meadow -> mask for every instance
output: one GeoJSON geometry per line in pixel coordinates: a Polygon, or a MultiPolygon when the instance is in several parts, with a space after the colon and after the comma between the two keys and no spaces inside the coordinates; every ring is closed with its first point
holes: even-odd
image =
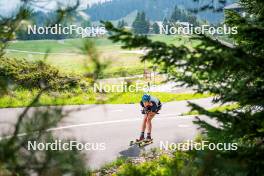
{"type": "MultiPolygon", "coordinates": [[[[46,64],[53,66],[63,75],[72,74],[81,78],[90,68],[90,62],[88,56],[82,52],[82,47],[86,40],[89,40],[93,42],[99,56],[99,60],[104,63],[109,62],[110,64],[104,72],[102,78],[112,78],[125,76],[142,75],[145,67],[151,69],[152,63],[142,63],[140,58],[143,54],[142,50],[138,49],[133,51],[125,50],[121,48],[121,43],[113,43],[105,37],[101,38],[79,39],[53,40],[18,41],[10,42],[5,55],[6,58],[24,59],[30,63],[35,63],[35,61],[44,60],[46,64]]],[[[44,93],[39,100],[39,102],[33,106],[54,105],[64,105],[95,104],[100,104],[104,103],[111,104],[123,104],[138,103],[144,92],[128,93],[130,92],[118,93],[95,93],[86,88],[84,89],[73,88],[65,91],[52,91],[44,93]]],[[[8,94],[1,97],[0,100],[0,108],[13,107],[23,107],[28,105],[39,92],[39,88],[20,88],[18,87],[8,94]]],[[[160,41],[177,46],[181,45],[185,45],[190,48],[199,43],[199,41],[191,40],[189,36],[176,36],[154,35],[149,38],[155,41],[160,41]]],[[[158,96],[162,102],[185,100],[201,98],[205,98],[211,96],[210,94],[194,94],[190,93],[180,94],[161,92],[151,94],[158,96]]],[[[163,80],[157,77],[155,83],[160,85],[163,80]]],[[[35,74],[40,74],[38,70],[35,74]]]]}
{"type": "MultiPolygon", "coordinates": [[[[139,103],[140,100],[144,92],[135,92],[113,93],[95,93],[91,90],[85,91],[78,89],[70,91],[54,92],[46,92],[42,94],[38,102],[32,106],[37,106],[60,105],[73,105],[94,104],[130,104],[139,103]]],[[[38,89],[30,90],[23,89],[19,89],[12,92],[12,95],[5,95],[0,98],[0,108],[24,107],[29,105],[37,95],[40,91],[38,89]]],[[[167,102],[176,101],[189,100],[203,98],[211,97],[211,94],[199,94],[187,93],[181,94],[177,93],[157,92],[153,92],[152,95],[160,99],[163,103],[167,102]]]]}
{"type": "MultiPolygon", "coordinates": [[[[47,40],[25,41],[16,41],[10,42],[5,56],[14,58],[23,59],[34,61],[44,59],[46,60],[46,62],[58,68],[64,72],[71,72],[81,74],[86,72],[87,64],[89,68],[89,62],[86,55],[82,53],[81,49],[83,44],[87,39],[67,39],[65,40],[47,40]],[[48,53],[47,58],[45,53],[48,53]]],[[[100,60],[104,62],[109,62],[110,64],[104,74],[105,77],[112,77],[129,76],[137,74],[142,74],[145,66],[147,67],[151,67],[151,63],[145,63],[145,64],[140,61],[140,56],[142,56],[142,52],[140,50],[134,51],[125,50],[121,48],[121,43],[113,43],[105,37],[101,38],[90,38],[89,40],[93,41],[95,45],[100,56],[100,60]]],[[[189,36],[174,36],[158,35],[154,35],[149,38],[155,41],[160,41],[178,46],[181,45],[186,45],[187,47],[191,47],[198,44],[200,42],[191,40],[189,36]]]]}

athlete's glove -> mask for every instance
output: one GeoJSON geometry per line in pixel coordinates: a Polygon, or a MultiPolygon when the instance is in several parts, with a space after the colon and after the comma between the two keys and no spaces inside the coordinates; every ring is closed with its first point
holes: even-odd
{"type": "Polygon", "coordinates": [[[146,114],[145,110],[143,108],[141,111],[142,114],[146,114]]]}
{"type": "Polygon", "coordinates": [[[142,114],[146,114],[150,112],[147,108],[143,108],[141,111],[142,114]]]}

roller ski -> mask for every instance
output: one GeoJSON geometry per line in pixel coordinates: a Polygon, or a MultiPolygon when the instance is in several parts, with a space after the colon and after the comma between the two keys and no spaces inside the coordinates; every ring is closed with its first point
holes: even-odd
{"type": "Polygon", "coordinates": [[[136,141],[130,141],[130,146],[136,145],[136,146],[140,147],[144,147],[148,145],[153,143],[153,139],[136,139],[136,141]]]}
{"type": "Polygon", "coordinates": [[[151,122],[154,117],[161,109],[162,104],[161,104],[160,100],[153,96],[151,96],[148,94],[144,94],[141,99],[140,104],[142,108],[141,112],[144,116],[142,123],[141,132],[139,139],[135,141],[130,141],[130,146],[136,145],[139,147],[143,147],[153,143],[153,139],[151,138],[152,124],[151,122]],[[145,140],[145,137],[145,131],[147,131],[147,136],[145,140]]]}
{"type": "Polygon", "coordinates": [[[153,139],[146,139],[142,141],[139,145],[139,147],[144,147],[153,143],[153,139]]]}

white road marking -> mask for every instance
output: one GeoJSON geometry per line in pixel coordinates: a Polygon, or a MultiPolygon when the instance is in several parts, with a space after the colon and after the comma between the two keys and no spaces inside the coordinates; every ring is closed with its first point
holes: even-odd
{"type": "MultiPolygon", "coordinates": [[[[85,127],[98,125],[102,125],[118,123],[131,122],[140,121],[143,119],[141,118],[136,118],[134,119],[130,119],[118,120],[108,121],[98,122],[86,123],[78,124],[74,125],[62,126],[51,128],[46,130],[47,132],[51,131],[55,131],[60,130],[73,128],[80,127],[85,127]]],[[[154,119],[156,120],[162,120],[175,119],[179,118],[176,116],[172,116],[174,117],[158,117],[154,119]]],[[[0,140],[10,138],[13,136],[3,136],[5,137],[0,137],[0,140]]],[[[21,133],[17,135],[19,136],[23,136],[28,135],[25,133],[21,133]]],[[[184,117],[188,117],[190,116],[186,116],[184,117]]],[[[172,115],[171,113],[170,115],[172,115]]],[[[183,127],[182,125],[181,127],[183,127]]],[[[185,125],[184,127],[186,127],[185,125]]]]}
{"type": "Polygon", "coordinates": [[[181,128],[185,128],[190,127],[190,125],[181,124],[177,125],[177,126],[181,128]]]}
{"type": "Polygon", "coordinates": [[[78,55],[78,53],[57,53],[55,52],[51,53],[41,52],[27,51],[22,50],[10,49],[6,49],[7,52],[18,52],[23,53],[34,54],[47,55],[45,54],[54,55],[68,55],[73,56],[74,55],[78,55]]]}
{"type": "MultiPolygon", "coordinates": [[[[134,119],[129,119],[119,120],[109,121],[97,122],[87,123],[72,125],[57,127],[46,130],[49,131],[54,131],[59,130],[72,128],[79,127],[85,127],[98,125],[102,125],[118,123],[131,122],[137,121],[141,121],[143,119],[141,118],[136,118],[134,119]]],[[[163,120],[174,119],[178,119],[174,116],[172,117],[160,117],[154,119],[156,120],[163,120]]]]}
{"type": "Polygon", "coordinates": [[[125,110],[121,109],[116,109],[118,110],[112,110],[109,112],[123,112],[125,110]]]}
{"type": "Polygon", "coordinates": [[[132,50],[130,51],[126,50],[124,51],[119,51],[119,53],[132,54],[139,54],[144,55],[148,52],[147,51],[143,50],[132,50]]]}
{"type": "Polygon", "coordinates": [[[182,114],[179,113],[177,114],[167,114],[157,115],[160,117],[165,117],[174,116],[178,116],[182,114]]]}

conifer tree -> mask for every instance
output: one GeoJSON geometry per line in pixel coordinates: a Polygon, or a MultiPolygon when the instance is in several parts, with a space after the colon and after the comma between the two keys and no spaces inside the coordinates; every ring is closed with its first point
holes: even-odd
{"type": "Polygon", "coordinates": [[[155,34],[160,34],[160,28],[157,22],[155,22],[152,26],[152,32],[155,34]]]}
{"type": "Polygon", "coordinates": [[[117,27],[120,28],[124,28],[127,24],[123,19],[119,21],[118,22],[117,27]]]}
{"type": "Polygon", "coordinates": [[[133,29],[133,31],[137,34],[147,34],[149,32],[149,28],[150,26],[149,22],[146,18],[145,12],[138,12],[136,17],[132,25],[133,29]]]}
{"type": "MultiPolygon", "coordinates": [[[[214,102],[223,103],[236,103],[240,107],[232,110],[210,112],[195,104],[189,103],[193,110],[197,110],[200,114],[204,114],[212,119],[217,121],[219,125],[213,125],[205,121],[198,118],[196,122],[203,130],[206,140],[213,143],[237,144],[237,149],[231,150],[210,150],[207,147],[206,150],[190,152],[192,156],[190,160],[196,167],[197,175],[263,175],[264,137],[264,34],[264,2],[256,0],[240,0],[241,9],[245,12],[245,16],[238,12],[232,10],[226,11],[225,22],[229,27],[237,27],[237,34],[229,35],[237,45],[231,47],[209,36],[203,35],[195,37],[202,42],[192,49],[184,46],[179,46],[167,45],[161,42],[153,42],[145,36],[133,36],[133,35],[114,28],[108,23],[106,23],[107,29],[115,32],[115,34],[109,38],[116,42],[120,41],[124,43],[124,48],[146,48],[150,51],[146,55],[142,57],[142,61],[148,60],[163,67],[163,72],[170,74],[170,80],[182,82],[186,85],[191,87],[195,86],[198,93],[210,92],[215,95],[214,102]]],[[[210,5],[200,8],[205,9],[210,8],[210,5]]]]}

